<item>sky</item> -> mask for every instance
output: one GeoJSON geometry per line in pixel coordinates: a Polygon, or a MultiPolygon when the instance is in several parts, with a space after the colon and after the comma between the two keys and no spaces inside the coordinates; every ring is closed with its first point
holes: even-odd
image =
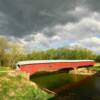
{"type": "Polygon", "coordinates": [[[38,50],[44,50],[52,48],[68,47],[72,47],[77,45],[83,47],[88,48],[95,51],[96,53],[100,53],[100,0],[0,0],[0,36],[3,36],[9,39],[10,41],[17,42],[24,47],[27,51],[38,50]]]}

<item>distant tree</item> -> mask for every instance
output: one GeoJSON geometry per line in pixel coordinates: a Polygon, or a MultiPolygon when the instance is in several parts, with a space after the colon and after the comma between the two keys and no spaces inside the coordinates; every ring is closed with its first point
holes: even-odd
{"type": "Polygon", "coordinates": [[[47,57],[47,59],[59,59],[59,55],[58,54],[57,49],[50,49],[46,51],[47,57]]]}
{"type": "Polygon", "coordinates": [[[20,56],[21,58],[24,52],[22,48],[18,43],[14,43],[10,42],[9,45],[9,50],[6,55],[7,55],[6,59],[7,57],[6,61],[7,60],[6,66],[7,65],[13,68],[14,67],[16,62],[20,59],[20,56]]]}
{"type": "Polygon", "coordinates": [[[51,49],[50,49],[46,51],[34,51],[31,53],[27,54],[27,60],[36,60],[51,59],[74,59],[72,60],[79,59],[95,59],[95,53],[92,51],[88,49],[79,47],[71,48],[67,48],[63,47],[65,48],[51,49]]]}
{"type": "Polygon", "coordinates": [[[9,48],[8,41],[6,38],[2,37],[0,37],[0,64],[2,67],[5,63],[5,60],[6,52],[8,49],[9,48]]]}
{"type": "Polygon", "coordinates": [[[98,62],[100,62],[100,55],[97,55],[95,60],[98,62]]]}

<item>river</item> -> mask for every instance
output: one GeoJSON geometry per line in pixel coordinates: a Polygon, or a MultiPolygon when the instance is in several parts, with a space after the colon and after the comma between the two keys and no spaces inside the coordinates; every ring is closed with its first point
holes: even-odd
{"type": "Polygon", "coordinates": [[[58,72],[48,73],[47,72],[43,73],[38,73],[32,76],[31,77],[30,79],[35,82],[42,88],[46,88],[56,93],[55,97],[51,99],[54,100],[100,100],[100,73],[97,74],[92,76],[80,75],[75,75],[66,73],[68,72],[63,71],[62,72],[58,72]]]}

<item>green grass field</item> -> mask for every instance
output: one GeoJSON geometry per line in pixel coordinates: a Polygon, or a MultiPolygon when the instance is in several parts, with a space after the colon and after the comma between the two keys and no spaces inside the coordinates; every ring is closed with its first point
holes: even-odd
{"type": "Polygon", "coordinates": [[[49,94],[40,89],[39,87],[35,85],[31,82],[27,80],[25,80],[23,76],[25,75],[21,74],[20,74],[16,76],[10,76],[8,73],[8,71],[11,69],[7,68],[0,68],[0,100],[47,100],[53,96],[49,94]]]}

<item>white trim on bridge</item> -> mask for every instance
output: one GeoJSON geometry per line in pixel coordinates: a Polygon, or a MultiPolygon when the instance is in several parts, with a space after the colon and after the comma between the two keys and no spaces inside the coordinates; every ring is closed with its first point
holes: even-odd
{"type": "Polygon", "coordinates": [[[31,64],[46,63],[50,63],[63,62],[85,62],[89,61],[93,62],[95,60],[31,60],[29,61],[20,61],[17,63],[15,64],[18,65],[31,64]]]}

